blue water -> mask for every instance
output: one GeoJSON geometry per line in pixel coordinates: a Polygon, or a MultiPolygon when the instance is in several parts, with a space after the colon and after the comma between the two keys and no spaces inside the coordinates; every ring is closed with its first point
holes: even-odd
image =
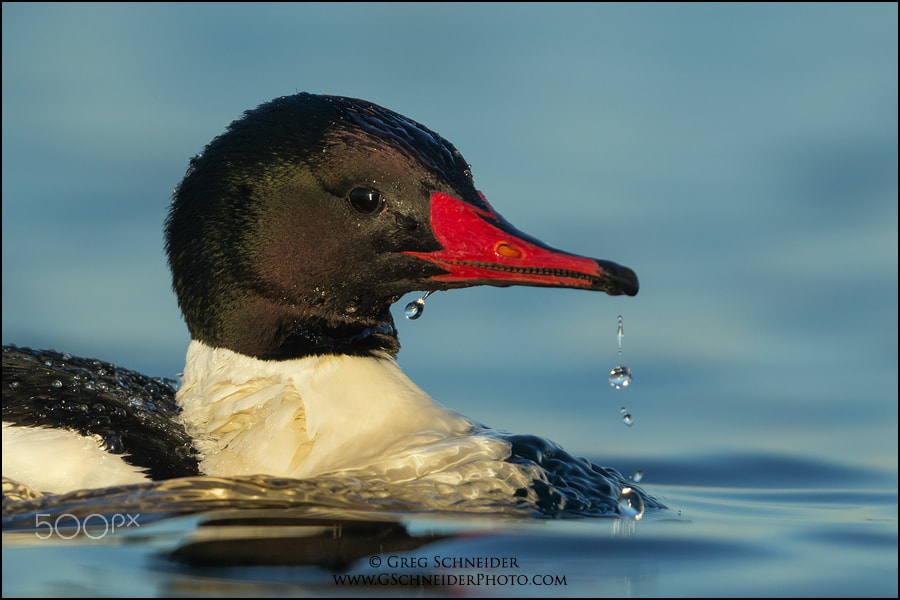
{"type": "MultiPolygon", "coordinates": [[[[392,514],[427,553],[514,555],[523,574],[567,574],[566,595],[897,595],[897,161],[897,4],[657,5],[509,4],[463,5],[372,4],[96,5],[2,4],[2,342],[100,358],[159,377],[181,372],[188,339],[164,266],[161,230],[169,196],[193,155],[244,110],[276,96],[302,90],[367,98],[424,123],[454,143],[472,165],[476,183],[496,209],[519,228],[554,246],[634,267],[642,282],[637,298],[612,298],[584,292],[517,288],[460,290],[429,296],[425,315],[411,323],[401,317],[410,294],[396,305],[403,369],[438,401],[493,428],[541,436],[626,475],[643,470],[640,486],[670,507],[630,525],[618,519],[561,520],[392,514]],[[609,370],[624,362],[635,378],[624,391],[608,386],[609,370]],[[616,316],[625,321],[622,359],[617,356],[616,316]],[[620,420],[623,405],[635,417],[631,428],[620,420]]],[[[322,567],[187,568],[164,557],[200,531],[207,515],[158,520],[101,540],[37,540],[32,532],[4,533],[3,594],[139,594],[392,594],[419,590],[338,587],[322,567]]],[[[435,594],[545,595],[542,586],[494,587],[425,590],[435,594]]],[[[365,556],[348,570],[368,573],[365,556]]]]}
{"type": "MultiPolygon", "coordinates": [[[[258,595],[527,596],[897,596],[896,475],[812,461],[771,456],[733,455],[713,459],[683,456],[639,465],[661,481],[647,488],[664,499],[670,508],[647,511],[641,520],[608,518],[546,519],[513,515],[358,509],[309,504],[292,508],[262,508],[271,498],[246,499],[244,508],[160,519],[158,504],[142,514],[133,506],[118,513],[104,512],[95,497],[94,508],[82,513],[72,501],[59,514],[48,504],[31,515],[32,529],[7,529],[3,535],[4,595],[258,595]],[[88,533],[76,536],[82,522],[92,525],[88,533]]],[[[635,464],[624,459],[612,461],[628,471],[635,464]]]]}

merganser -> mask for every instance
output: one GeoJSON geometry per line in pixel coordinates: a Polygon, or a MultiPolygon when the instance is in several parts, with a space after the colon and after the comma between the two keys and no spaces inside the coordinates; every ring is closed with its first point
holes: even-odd
{"type": "Polygon", "coordinates": [[[191,337],[181,387],[106,363],[45,351],[3,347],[3,475],[36,490],[55,493],[193,475],[228,477],[257,474],[306,479],[324,474],[361,473],[392,481],[429,477],[450,485],[465,479],[496,477],[515,489],[543,477],[538,466],[541,452],[552,453],[546,441],[527,449],[530,436],[502,436],[436,403],[401,371],[395,359],[400,346],[389,307],[407,292],[445,290],[477,285],[566,287],[634,296],[638,291],[637,276],[625,266],[559,251],[517,230],[494,210],[475,187],[468,164],[452,144],[419,123],[364,100],[302,93],[273,100],[245,113],[191,161],[185,177],[175,192],[165,226],[166,249],[175,291],[191,337]]]}

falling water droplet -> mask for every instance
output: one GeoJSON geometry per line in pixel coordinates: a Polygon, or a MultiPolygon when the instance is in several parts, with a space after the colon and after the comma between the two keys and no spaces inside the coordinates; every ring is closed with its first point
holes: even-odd
{"type": "Polygon", "coordinates": [[[420,298],[407,304],[404,311],[407,319],[414,320],[419,318],[422,314],[424,310],[425,301],[432,291],[427,292],[420,298]]]}
{"type": "Polygon", "coordinates": [[[617,334],[618,349],[618,353],[621,357],[622,351],[622,343],[624,335],[623,330],[623,318],[620,314],[618,317],[617,334]]]}
{"type": "MultiPolygon", "coordinates": [[[[620,364],[611,371],[609,379],[610,385],[616,389],[621,389],[627,387],[632,381],[632,375],[629,368],[620,364]]],[[[617,319],[617,333],[618,355],[621,362],[622,350],[622,345],[624,334],[623,318],[620,314],[617,319]]]]}
{"type": "Polygon", "coordinates": [[[638,482],[640,482],[643,476],[643,474],[642,470],[636,470],[633,475],[632,477],[633,481],[638,482]]]}
{"type": "Polygon", "coordinates": [[[625,413],[622,418],[625,425],[631,427],[633,424],[634,420],[631,414],[629,413],[625,413]]]}
{"type": "Polygon", "coordinates": [[[629,386],[632,380],[632,375],[630,369],[624,366],[618,366],[610,372],[609,382],[611,386],[618,390],[629,386]]]}
{"type": "Polygon", "coordinates": [[[635,521],[642,519],[644,509],[644,504],[639,494],[630,487],[625,487],[621,489],[618,500],[617,511],[620,515],[636,520],[635,521]]]}

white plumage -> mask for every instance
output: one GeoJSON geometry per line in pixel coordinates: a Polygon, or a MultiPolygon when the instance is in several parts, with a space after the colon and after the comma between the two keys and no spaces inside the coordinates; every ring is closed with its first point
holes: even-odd
{"type": "Polygon", "coordinates": [[[4,421],[2,428],[2,475],[34,490],[43,492],[64,493],[85,488],[95,488],[148,482],[149,478],[139,468],[127,463],[121,455],[110,454],[101,449],[100,436],[83,436],[65,429],[14,426],[4,421]]]}

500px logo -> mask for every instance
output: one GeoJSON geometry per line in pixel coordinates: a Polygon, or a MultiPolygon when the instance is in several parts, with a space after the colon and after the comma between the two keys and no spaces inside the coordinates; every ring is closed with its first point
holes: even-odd
{"type": "Polygon", "coordinates": [[[50,513],[38,513],[35,517],[35,535],[40,539],[47,539],[55,535],[63,539],[72,539],[82,533],[90,539],[100,539],[118,529],[141,526],[137,521],[141,514],[115,514],[111,515],[91,514],[82,518],[66,512],[53,520],[41,518],[52,516],[50,513]]]}

